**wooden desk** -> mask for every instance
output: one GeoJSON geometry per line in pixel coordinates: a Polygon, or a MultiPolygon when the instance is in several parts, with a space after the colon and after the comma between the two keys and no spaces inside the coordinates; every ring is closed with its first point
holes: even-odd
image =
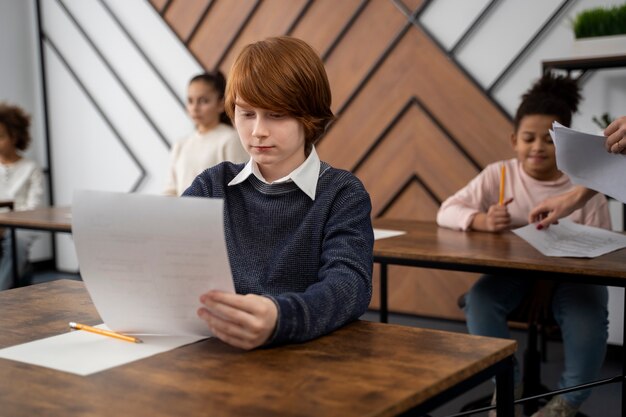
{"type": "MultiPolygon", "coordinates": [[[[408,234],[376,241],[374,247],[374,261],[380,264],[380,320],[387,323],[387,268],[389,264],[439,269],[517,276],[536,277],[538,272],[544,278],[552,280],[614,286],[626,288],[626,250],[619,250],[593,259],[573,258],[555,258],[544,256],[522,239],[511,232],[504,233],[462,232],[440,228],[435,223],[404,220],[379,219],[374,221],[374,226],[378,228],[402,230],[408,234]]],[[[622,382],[622,415],[626,417],[626,382],[622,382]]],[[[622,375],[626,375],[626,361],[625,359],[622,375]]],[[[621,349],[626,358],[626,343],[621,349]]],[[[626,309],[624,323],[624,334],[626,334],[626,309]]]]}
{"type": "Polygon", "coordinates": [[[0,212],[0,228],[4,227],[9,228],[12,238],[12,257],[14,286],[18,286],[19,282],[19,275],[17,267],[16,229],[26,229],[42,231],[59,232],[71,233],[71,211],[70,207],[46,207],[32,210],[4,212],[0,212]]]}
{"type": "Polygon", "coordinates": [[[0,200],[0,208],[8,208],[9,210],[13,210],[14,206],[14,202],[11,200],[0,200]]]}
{"type": "Polygon", "coordinates": [[[5,227],[45,231],[64,232],[71,233],[71,211],[70,207],[47,207],[32,210],[5,212],[0,214],[0,227],[5,227]]]}
{"type": "MultiPolygon", "coordinates": [[[[411,410],[422,413],[441,404],[462,390],[497,373],[498,384],[508,385],[506,398],[501,396],[502,416],[513,415],[512,358],[516,348],[514,341],[480,337],[462,334],[359,321],[351,324],[329,335],[307,343],[246,352],[230,347],[216,339],[209,339],[145,359],[84,377],[26,364],[0,359],[0,408],[5,416],[110,416],[114,415],[143,416],[318,416],[395,416],[411,410]]],[[[100,320],[82,282],[63,280],[0,292],[0,348],[66,332],[69,320],[96,325],[100,320]]]]}
{"type": "Polygon", "coordinates": [[[511,276],[528,276],[529,272],[546,273],[549,279],[626,287],[626,250],[619,250],[594,259],[574,258],[554,258],[544,256],[522,239],[512,233],[461,232],[437,227],[436,223],[405,220],[377,219],[373,225],[378,228],[404,230],[407,234],[391,238],[376,240],[374,247],[374,261],[381,264],[381,321],[386,322],[387,316],[386,288],[387,284],[386,268],[389,264],[439,269],[497,274],[505,274],[511,276]]]}

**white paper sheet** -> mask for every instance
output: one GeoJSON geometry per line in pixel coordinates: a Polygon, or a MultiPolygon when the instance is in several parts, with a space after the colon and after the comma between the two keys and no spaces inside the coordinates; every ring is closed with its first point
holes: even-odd
{"type": "Polygon", "coordinates": [[[224,239],[222,200],[202,198],[183,198],[91,191],[76,191],[72,208],[72,229],[82,278],[95,306],[106,325],[99,326],[130,335],[138,335],[144,343],[138,344],[84,331],[73,331],[0,350],[0,357],[82,375],[87,375],[170,350],[209,337],[210,333],[204,321],[197,317],[196,312],[200,306],[199,295],[211,289],[235,292],[224,239]]]}
{"type": "Polygon", "coordinates": [[[72,207],[72,229],[82,278],[98,312],[106,325],[114,331],[131,334],[146,333],[166,335],[188,335],[211,336],[204,321],[197,317],[196,310],[200,307],[199,296],[212,288],[234,293],[234,288],[225,243],[223,227],[223,201],[219,199],[197,198],[186,198],[94,191],[76,191],[72,207]]]}
{"type": "Polygon", "coordinates": [[[379,229],[375,228],[373,229],[374,233],[374,239],[377,240],[402,235],[407,233],[405,231],[401,231],[384,229],[379,229]]]}
{"type": "Polygon", "coordinates": [[[626,236],[618,233],[599,228],[577,224],[568,219],[560,219],[558,224],[542,230],[537,230],[535,224],[530,224],[512,231],[546,256],[563,257],[582,257],[593,258],[626,247],[626,236]]]}
{"type": "MultiPolygon", "coordinates": [[[[18,361],[84,376],[141,359],[179,347],[203,339],[203,336],[170,336],[142,335],[141,338],[144,343],[133,343],[84,331],[77,330],[7,348],[0,349],[0,358],[18,361]]],[[[107,328],[104,324],[94,327],[107,328]]]]}
{"type": "Polygon", "coordinates": [[[584,133],[565,127],[554,121],[551,133],[556,149],[556,158],[558,168],[569,176],[573,183],[582,185],[610,196],[626,204],[626,155],[608,153],[604,146],[606,138],[603,136],[584,133]]]}

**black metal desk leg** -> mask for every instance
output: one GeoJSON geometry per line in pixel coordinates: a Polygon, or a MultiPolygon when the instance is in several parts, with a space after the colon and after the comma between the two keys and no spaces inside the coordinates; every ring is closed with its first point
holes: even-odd
{"type": "Polygon", "coordinates": [[[388,316],[387,293],[387,271],[388,265],[385,263],[380,263],[380,323],[388,323],[388,316]]]}
{"type": "Polygon", "coordinates": [[[20,283],[18,263],[17,244],[17,236],[16,229],[13,227],[10,228],[11,238],[11,247],[12,255],[11,253],[12,261],[11,259],[12,264],[13,276],[13,288],[17,288],[20,283]]]}
{"type": "Polygon", "coordinates": [[[496,411],[498,416],[514,417],[514,376],[513,365],[514,367],[513,356],[506,359],[506,365],[503,371],[502,371],[496,375],[496,411]]]}
{"type": "MultiPolygon", "coordinates": [[[[626,346],[624,342],[626,342],[626,305],[624,306],[623,327],[622,354],[622,393],[621,397],[622,405],[622,414],[621,412],[622,417],[626,417],[626,346]]],[[[626,286],[624,289],[624,300],[626,300],[626,286]]]]}

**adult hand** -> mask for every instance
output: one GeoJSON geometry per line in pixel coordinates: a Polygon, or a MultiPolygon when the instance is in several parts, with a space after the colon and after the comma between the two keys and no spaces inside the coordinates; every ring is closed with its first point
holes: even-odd
{"type": "Polygon", "coordinates": [[[233,346],[248,350],[253,349],[264,344],[272,334],[277,322],[278,311],[274,302],[269,298],[253,294],[243,295],[218,291],[210,291],[200,296],[200,301],[204,306],[197,310],[198,316],[207,322],[208,327],[214,336],[233,346]]]}
{"type": "Polygon", "coordinates": [[[604,134],[607,138],[605,142],[605,146],[607,150],[612,153],[617,153],[626,154],[626,116],[623,116],[613,121],[604,131],[604,134]]]}
{"type": "Polygon", "coordinates": [[[596,192],[592,190],[578,186],[569,191],[549,198],[543,201],[533,208],[529,214],[529,223],[533,223],[537,222],[537,229],[547,228],[552,224],[558,224],[558,219],[567,216],[577,209],[582,207],[596,192]]]}

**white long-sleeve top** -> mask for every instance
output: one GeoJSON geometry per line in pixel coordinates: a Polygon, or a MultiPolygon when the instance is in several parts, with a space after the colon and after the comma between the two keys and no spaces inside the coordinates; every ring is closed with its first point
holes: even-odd
{"type": "Polygon", "coordinates": [[[202,134],[196,131],[175,143],[171,151],[169,171],[163,193],[167,195],[180,196],[191,184],[198,174],[211,167],[225,161],[230,161],[234,163],[243,163],[249,161],[249,156],[242,145],[235,129],[225,124],[221,124],[207,132],[202,134]]]}
{"type": "Polygon", "coordinates": [[[12,200],[14,203],[14,210],[18,211],[32,209],[36,208],[42,204],[43,192],[43,175],[41,170],[36,162],[27,158],[23,157],[16,162],[9,164],[4,164],[0,163],[0,200],[12,200]]]}
{"type": "MultiPolygon", "coordinates": [[[[529,176],[523,169],[521,164],[516,158],[501,161],[489,165],[463,188],[443,202],[437,214],[437,222],[439,226],[455,229],[468,230],[475,215],[481,212],[485,214],[490,206],[498,203],[499,197],[500,173],[502,164],[506,166],[505,185],[505,201],[513,196],[513,201],[507,206],[512,222],[512,228],[528,225],[528,216],[531,210],[539,203],[549,197],[557,195],[569,190],[574,186],[566,174],[554,181],[540,181],[529,176]]],[[[611,225],[607,200],[603,195],[597,194],[592,198],[580,209],[573,212],[568,218],[577,223],[592,226],[610,229],[611,225]]]]}

